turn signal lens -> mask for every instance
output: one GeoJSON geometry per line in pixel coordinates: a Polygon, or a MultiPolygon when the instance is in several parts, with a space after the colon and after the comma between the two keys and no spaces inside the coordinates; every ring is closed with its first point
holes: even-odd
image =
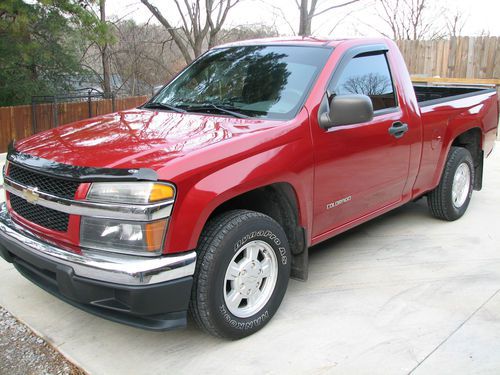
{"type": "Polygon", "coordinates": [[[163,200],[172,199],[174,196],[174,190],[172,186],[168,185],[161,184],[157,184],[155,183],[152,187],[149,196],[149,202],[155,202],[163,200]]]}
{"type": "Polygon", "coordinates": [[[146,246],[148,252],[155,252],[162,247],[166,224],[166,220],[162,220],[146,224],[145,228],[146,238],[146,246]]]}

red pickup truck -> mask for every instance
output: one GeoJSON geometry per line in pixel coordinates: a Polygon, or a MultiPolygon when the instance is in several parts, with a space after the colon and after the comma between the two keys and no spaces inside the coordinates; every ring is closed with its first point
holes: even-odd
{"type": "Polygon", "coordinates": [[[497,132],[499,112],[496,90],[473,87],[414,87],[396,44],[387,39],[323,40],[312,38],[290,38],[241,42],[213,48],[190,65],[141,107],[69,124],[11,144],[5,174],[6,203],[0,212],[0,254],[30,280],[71,304],[111,320],[153,330],[163,330],[184,326],[188,310],[200,327],[211,334],[232,339],[244,337],[262,328],[276,312],[286,291],[289,278],[307,279],[309,247],[411,201],[426,195],[432,216],[445,220],[459,219],[467,209],[473,190],[481,190],[484,158],[492,151],[497,132]]]}

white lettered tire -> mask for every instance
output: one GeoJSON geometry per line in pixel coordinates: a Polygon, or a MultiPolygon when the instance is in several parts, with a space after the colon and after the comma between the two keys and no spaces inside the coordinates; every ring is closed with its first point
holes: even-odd
{"type": "Polygon", "coordinates": [[[286,236],[280,225],[270,217],[257,212],[245,210],[234,210],[219,215],[208,222],[201,236],[197,250],[198,256],[191,298],[190,311],[198,325],[207,332],[213,335],[230,339],[239,339],[254,333],[267,324],[279,307],[286,291],[290,274],[291,264],[290,250],[286,236]]]}

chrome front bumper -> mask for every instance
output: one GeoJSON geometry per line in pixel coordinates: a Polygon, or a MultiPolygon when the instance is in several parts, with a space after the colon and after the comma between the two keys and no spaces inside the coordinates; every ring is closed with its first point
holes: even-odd
{"type": "Polygon", "coordinates": [[[98,281],[133,286],[143,286],[152,285],[182,278],[194,274],[196,259],[196,253],[192,251],[171,256],[149,257],[141,257],[96,251],[82,249],[81,253],[75,253],[48,242],[25,228],[15,223],[11,218],[4,203],[0,208],[0,238],[7,248],[11,244],[21,248],[30,253],[51,262],[70,267],[74,275],[98,281]]]}

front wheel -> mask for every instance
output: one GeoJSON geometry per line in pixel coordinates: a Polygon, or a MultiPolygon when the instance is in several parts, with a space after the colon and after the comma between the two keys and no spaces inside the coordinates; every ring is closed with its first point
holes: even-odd
{"type": "Polygon", "coordinates": [[[198,248],[198,257],[193,286],[190,308],[191,313],[199,326],[211,335],[232,339],[238,339],[250,335],[263,327],[272,317],[279,307],[287,288],[291,266],[290,250],[286,236],[280,225],[270,217],[260,213],[246,210],[235,210],[221,214],[208,222],[201,236],[198,248]]]}
{"type": "Polygon", "coordinates": [[[429,193],[427,198],[430,211],[433,216],[442,220],[453,221],[463,216],[468,206],[473,192],[474,170],[474,165],[472,157],[470,153],[467,149],[459,147],[452,147],[449,153],[439,185],[433,191],[429,193]]]}

